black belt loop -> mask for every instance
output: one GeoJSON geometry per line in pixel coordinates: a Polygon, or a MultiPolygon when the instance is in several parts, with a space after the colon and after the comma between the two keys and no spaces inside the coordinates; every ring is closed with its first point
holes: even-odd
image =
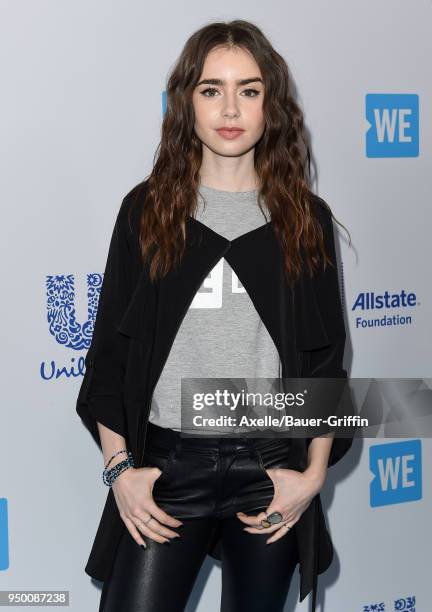
{"type": "Polygon", "coordinates": [[[249,449],[249,457],[252,459],[259,455],[258,454],[255,444],[254,440],[255,439],[247,437],[249,438],[246,438],[249,449]]]}

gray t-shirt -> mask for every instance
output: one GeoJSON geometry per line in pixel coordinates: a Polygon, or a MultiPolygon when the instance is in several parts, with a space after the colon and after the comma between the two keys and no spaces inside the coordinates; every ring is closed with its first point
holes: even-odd
{"type": "MultiPolygon", "coordinates": [[[[277,349],[249,296],[234,271],[225,259],[221,258],[208,275],[197,292],[181,324],[160,377],[154,390],[149,418],[152,423],[181,431],[181,377],[210,378],[277,378],[280,374],[280,361],[277,349]]],[[[201,185],[198,195],[198,207],[196,218],[219,234],[231,240],[266,223],[271,217],[264,205],[265,218],[257,203],[258,191],[232,192],[216,189],[201,185]]],[[[223,427],[217,431],[227,431],[223,427]]]]}

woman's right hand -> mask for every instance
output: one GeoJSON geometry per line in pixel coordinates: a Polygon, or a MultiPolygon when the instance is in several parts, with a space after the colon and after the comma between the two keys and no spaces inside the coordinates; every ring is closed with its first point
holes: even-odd
{"type": "Polygon", "coordinates": [[[137,468],[131,467],[122,472],[115,480],[112,485],[114,495],[120,515],[131,535],[138,544],[147,546],[140,532],[154,540],[161,543],[169,542],[172,537],[181,537],[178,533],[164,526],[177,527],[184,523],[168,514],[155,503],[152,493],[154,484],[162,472],[159,468],[155,467],[143,467],[137,468]],[[152,518],[148,521],[150,514],[152,518]]]}

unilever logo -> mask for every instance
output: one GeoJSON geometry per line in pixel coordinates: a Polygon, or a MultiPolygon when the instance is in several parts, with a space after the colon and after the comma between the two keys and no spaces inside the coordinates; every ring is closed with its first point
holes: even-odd
{"type": "Polygon", "coordinates": [[[410,595],[405,597],[404,597],[393,600],[393,604],[387,608],[384,601],[365,604],[362,609],[362,612],[400,612],[416,612],[416,599],[415,595],[410,595]]]}
{"type": "Polygon", "coordinates": [[[406,291],[403,289],[399,292],[391,293],[387,290],[383,293],[379,294],[374,292],[363,292],[359,293],[355,300],[351,310],[354,312],[359,312],[355,319],[355,324],[357,329],[373,327],[410,325],[413,321],[412,312],[420,304],[415,293],[406,291]],[[401,312],[393,312],[398,309],[401,312]]]}
{"type": "Polygon", "coordinates": [[[366,134],[366,156],[372,158],[415,157],[419,156],[419,96],[415,94],[366,94],[366,119],[368,126],[366,134]]]}
{"type": "MultiPolygon", "coordinates": [[[[87,320],[81,323],[76,319],[75,296],[75,281],[73,275],[47,275],[46,280],[47,306],[47,317],[49,332],[55,339],[57,343],[65,347],[76,351],[87,350],[91,342],[103,278],[102,274],[91,273],[87,275],[87,320]]],[[[41,363],[40,372],[42,379],[47,380],[57,379],[61,377],[73,377],[82,376],[85,370],[84,355],[78,358],[72,357],[68,366],[58,366],[54,360],[41,363]]]]}
{"type": "Polygon", "coordinates": [[[369,468],[373,475],[370,485],[370,507],[377,507],[394,504],[416,501],[422,498],[422,476],[421,439],[372,445],[369,450],[369,468]]]}

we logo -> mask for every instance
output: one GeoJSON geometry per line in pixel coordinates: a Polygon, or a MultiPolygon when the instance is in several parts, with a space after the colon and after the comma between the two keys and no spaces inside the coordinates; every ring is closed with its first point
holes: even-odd
{"type": "Polygon", "coordinates": [[[417,157],[419,153],[419,97],[415,94],[366,94],[366,119],[368,123],[368,130],[366,134],[366,156],[372,158],[381,157],[385,158],[394,157],[417,157]]]}
{"type": "Polygon", "coordinates": [[[9,566],[9,544],[8,521],[8,506],[6,498],[0,498],[0,571],[8,570],[9,566]]]}
{"type": "Polygon", "coordinates": [[[422,498],[422,475],[421,452],[421,440],[411,440],[399,442],[382,444],[371,446],[369,451],[370,471],[375,475],[370,484],[370,505],[374,507],[418,500],[422,498]]]}

